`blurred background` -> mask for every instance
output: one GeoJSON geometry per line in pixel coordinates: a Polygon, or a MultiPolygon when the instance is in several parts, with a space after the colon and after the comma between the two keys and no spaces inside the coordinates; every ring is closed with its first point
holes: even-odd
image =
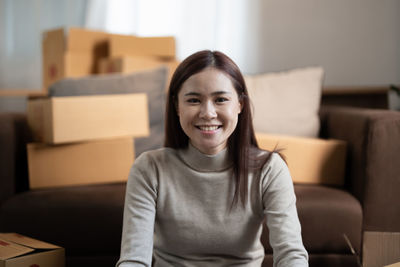
{"type": "MultiPolygon", "coordinates": [[[[202,49],[219,50],[230,56],[247,76],[251,102],[258,142],[263,149],[290,148],[287,159],[295,184],[304,243],[310,255],[310,266],[360,266],[357,255],[361,255],[365,267],[385,265],[399,260],[400,229],[399,205],[400,183],[400,89],[400,0],[0,0],[0,232],[16,232],[65,247],[68,267],[113,266],[119,257],[126,175],[134,159],[142,152],[163,147],[165,90],[169,79],[165,67],[170,70],[190,54],[202,49]],[[156,55],[158,67],[146,72],[130,70],[127,76],[124,67],[113,68],[113,62],[128,62],[129,57],[142,68],[145,62],[153,62],[156,55]],[[104,62],[106,72],[94,71],[104,62]],[[48,99],[42,97],[50,93],[51,85],[57,85],[48,99]],[[351,242],[357,252],[352,255],[348,247],[351,242]],[[173,36],[166,38],[138,38],[134,37],[173,36]],[[121,46],[112,54],[113,43],[121,46]],[[359,107],[341,109],[334,106],[359,107]]],[[[266,262],[273,263],[272,249],[266,246],[266,262]]]]}
{"type": "Polygon", "coordinates": [[[111,0],[0,0],[0,89],[39,89],[42,83],[41,52],[42,32],[59,27],[76,26],[113,33],[130,34],[141,36],[160,36],[173,35],[176,39],[178,61],[200,49],[221,50],[234,59],[245,74],[253,74],[286,70],[299,67],[314,66],[322,66],[325,71],[324,86],[368,86],[400,84],[400,1],[396,0],[301,0],[111,0]]]}

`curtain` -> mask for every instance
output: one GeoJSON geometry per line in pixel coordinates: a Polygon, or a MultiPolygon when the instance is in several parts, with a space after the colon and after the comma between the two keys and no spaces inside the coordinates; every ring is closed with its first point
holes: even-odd
{"type": "Polygon", "coordinates": [[[40,89],[42,85],[41,52],[41,43],[43,31],[55,28],[69,26],[75,26],[82,27],[84,24],[84,20],[86,12],[86,1],[80,0],[17,0],[0,0],[0,89],[40,89]]]}

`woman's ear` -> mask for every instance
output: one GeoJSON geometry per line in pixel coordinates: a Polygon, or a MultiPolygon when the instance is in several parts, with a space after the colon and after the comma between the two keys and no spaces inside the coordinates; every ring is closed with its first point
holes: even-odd
{"type": "Polygon", "coordinates": [[[243,100],[243,96],[239,97],[239,102],[238,100],[239,104],[239,110],[238,114],[240,114],[242,112],[244,103],[243,100]]]}

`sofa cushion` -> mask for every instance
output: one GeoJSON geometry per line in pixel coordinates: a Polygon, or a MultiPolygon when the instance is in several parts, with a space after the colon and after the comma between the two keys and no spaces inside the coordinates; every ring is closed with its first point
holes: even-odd
{"type": "MultiPolygon", "coordinates": [[[[295,184],[295,191],[297,198],[297,207],[302,229],[303,242],[306,249],[310,254],[336,253],[337,254],[349,254],[350,250],[343,235],[346,234],[355,250],[360,252],[361,242],[362,220],[362,209],[360,204],[356,198],[342,189],[319,185],[305,185],[295,184]]],[[[268,230],[264,228],[262,239],[267,252],[271,253],[272,250],[268,242],[268,230]]]]}
{"type": "Polygon", "coordinates": [[[136,156],[147,150],[156,149],[162,147],[164,139],[164,120],[165,104],[166,100],[165,95],[165,90],[167,78],[167,68],[163,66],[155,69],[140,72],[136,72],[129,74],[109,74],[83,77],[81,78],[69,78],[63,79],[53,84],[49,89],[49,96],[57,97],[66,96],[92,95],[113,94],[146,93],[148,98],[149,115],[150,125],[150,136],[142,138],[135,139],[135,150],[136,156]]]}
{"type": "Polygon", "coordinates": [[[92,185],[51,189],[32,190],[18,194],[3,203],[0,209],[0,232],[15,232],[65,247],[67,256],[114,255],[119,255],[122,230],[122,222],[125,191],[125,183],[115,183],[113,184],[92,185]]]}
{"type": "MultiPolygon", "coordinates": [[[[125,190],[125,183],[117,183],[113,184],[82,186],[40,190],[33,190],[19,194],[5,202],[0,209],[0,231],[10,231],[19,233],[62,246],[66,248],[67,256],[91,255],[105,253],[119,255],[122,227],[122,221],[125,190]]],[[[342,234],[347,235],[354,248],[359,252],[361,244],[361,231],[362,213],[360,204],[354,197],[345,191],[331,187],[312,185],[299,185],[295,184],[299,217],[302,227],[303,242],[309,254],[321,254],[328,253],[348,255],[350,251],[342,234]]],[[[273,253],[268,243],[268,230],[264,229],[262,239],[267,253],[273,253]]]]}
{"type": "Polygon", "coordinates": [[[244,75],[250,98],[254,106],[254,125],[255,131],[264,133],[294,135],[298,136],[317,137],[319,132],[319,118],[318,113],[320,104],[321,92],[321,87],[323,75],[323,69],[320,67],[309,67],[311,68],[295,69],[290,71],[277,73],[269,73],[257,75],[244,75]]]}
{"type": "MultiPolygon", "coordinates": [[[[360,266],[355,256],[351,254],[321,254],[315,253],[317,254],[309,254],[309,266],[314,267],[318,266],[323,267],[358,267],[360,266]]],[[[262,265],[262,267],[273,267],[273,254],[267,254],[264,258],[262,265]]]]}

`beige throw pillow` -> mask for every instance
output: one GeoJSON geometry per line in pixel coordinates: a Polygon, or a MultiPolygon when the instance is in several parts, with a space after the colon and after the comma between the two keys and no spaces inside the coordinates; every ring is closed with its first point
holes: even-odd
{"type": "Polygon", "coordinates": [[[309,137],[317,137],[320,129],[318,113],[320,104],[322,80],[324,71],[321,67],[308,67],[310,68],[295,69],[287,72],[269,73],[258,75],[245,75],[245,79],[249,94],[253,107],[253,119],[254,127],[256,132],[275,134],[282,134],[309,137]]]}

